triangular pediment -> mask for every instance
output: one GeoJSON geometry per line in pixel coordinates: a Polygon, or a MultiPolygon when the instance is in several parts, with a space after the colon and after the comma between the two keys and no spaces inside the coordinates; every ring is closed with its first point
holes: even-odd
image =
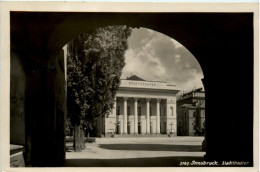
{"type": "Polygon", "coordinates": [[[129,77],[125,80],[130,80],[141,81],[145,81],[145,80],[135,75],[133,75],[129,77]]]}

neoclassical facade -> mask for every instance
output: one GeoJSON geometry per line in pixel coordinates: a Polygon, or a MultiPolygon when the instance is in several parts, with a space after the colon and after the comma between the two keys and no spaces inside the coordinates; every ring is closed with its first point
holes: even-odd
{"type": "Polygon", "coordinates": [[[176,114],[176,95],[179,91],[175,85],[169,85],[165,82],[156,81],[146,81],[134,75],[130,77],[121,81],[119,89],[117,92],[115,103],[112,112],[104,118],[99,120],[98,125],[98,129],[97,134],[100,135],[108,136],[113,133],[121,135],[122,134],[163,134],[170,133],[176,134],[177,125],[176,114]]]}

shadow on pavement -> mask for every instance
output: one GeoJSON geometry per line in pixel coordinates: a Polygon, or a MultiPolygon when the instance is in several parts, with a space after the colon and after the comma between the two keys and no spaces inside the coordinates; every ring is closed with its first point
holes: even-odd
{"type": "Polygon", "coordinates": [[[192,162],[193,160],[198,161],[203,161],[203,157],[158,157],[154,158],[138,158],[118,159],[68,159],[66,160],[65,167],[178,167],[180,166],[180,162],[192,162]]]}
{"type": "Polygon", "coordinates": [[[104,149],[117,150],[127,150],[144,151],[172,151],[189,152],[202,152],[202,146],[200,145],[174,145],[156,144],[100,144],[99,147],[104,149]]]}
{"type": "Polygon", "coordinates": [[[74,147],[72,146],[66,146],[66,152],[74,152],[74,147]]]}

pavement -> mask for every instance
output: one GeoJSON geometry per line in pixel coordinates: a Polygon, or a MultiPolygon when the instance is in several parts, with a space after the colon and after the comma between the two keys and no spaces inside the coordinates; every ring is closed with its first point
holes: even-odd
{"type": "Polygon", "coordinates": [[[202,137],[181,137],[164,137],[160,138],[156,137],[148,138],[133,137],[121,138],[97,138],[95,143],[86,143],[86,149],[79,152],[74,152],[72,147],[72,143],[67,143],[66,161],[65,166],[70,167],[171,167],[180,166],[180,162],[196,160],[197,161],[203,161],[203,156],[206,154],[201,149],[202,142],[204,138],[202,137]]]}

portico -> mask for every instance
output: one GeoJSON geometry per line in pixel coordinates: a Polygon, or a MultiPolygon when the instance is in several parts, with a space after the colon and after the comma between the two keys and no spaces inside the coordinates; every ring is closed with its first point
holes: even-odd
{"type": "Polygon", "coordinates": [[[121,80],[121,83],[119,89],[117,92],[116,98],[113,110],[103,119],[102,126],[98,125],[103,128],[101,134],[106,135],[112,132],[116,134],[164,134],[172,132],[175,135],[177,127],[176,118],[176,95],[179,91],[175,85],[169,85],[165,82],[155,81],[146,81],[136,76],[121,80]],[[135,77],[137,77],[137,81],[135,77]]]}

